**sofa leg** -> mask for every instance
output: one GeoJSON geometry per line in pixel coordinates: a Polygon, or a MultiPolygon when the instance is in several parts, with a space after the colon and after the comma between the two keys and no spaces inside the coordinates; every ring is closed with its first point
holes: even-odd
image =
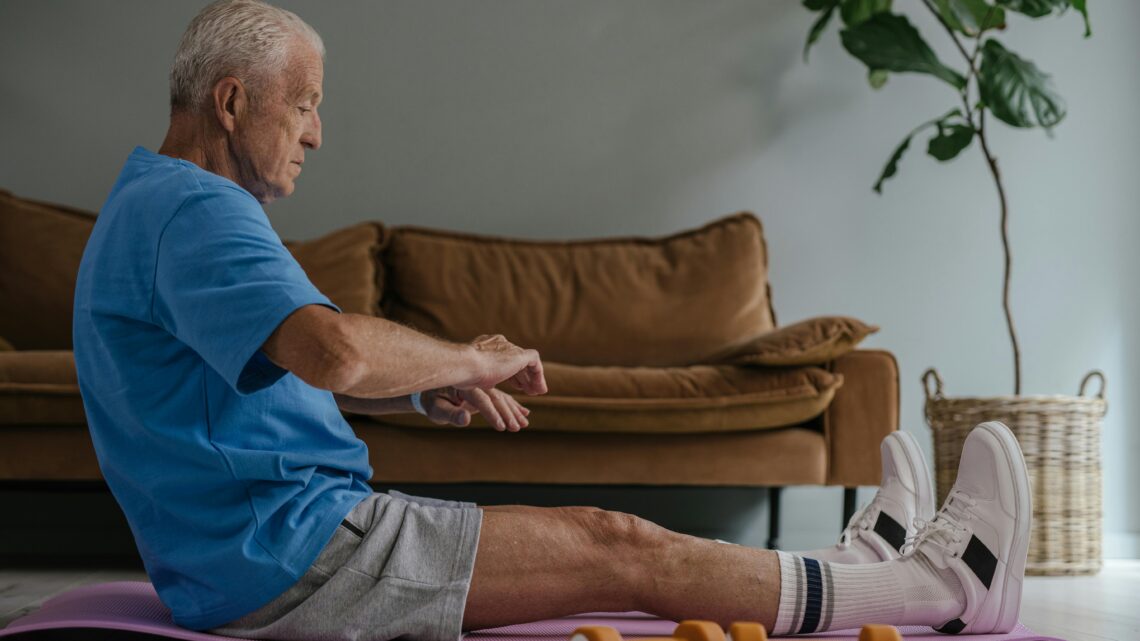
{"type": "Polygon", "coordinates": [[[855,512],[856,508],[856,494],[857,488],[853,487],[845,487],[843,499],[843,513],[841,529],[846,528],[848,523],[855,512]]]}
{"type": "Polygon", "coordinates": [[[768,488],[769,506],[769,531],[767,543],[767,548],[773,550],[778,549],[778,545],[780,516],[780,502],[783,486],[774,486],[768,488]]]}

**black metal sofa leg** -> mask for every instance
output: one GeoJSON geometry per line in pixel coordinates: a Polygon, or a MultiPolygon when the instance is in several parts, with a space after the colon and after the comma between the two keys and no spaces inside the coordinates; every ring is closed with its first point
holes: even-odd
{"type": "Polygon", "coordinates": [[[780,518],[780,502],[783,486],[774,486],[768,488],[769,506],[769,530],[768,539],[766,544],[767,548],[773,550],[778,549],[778,545],[780,518]]]}
{"type": "Polygon", "coordinates": [[[856,492],[857,488],[853,487],[845,487],[843,498],[843,514],[842,518],[841,529],[845,528],[856,510],[856,492]]]}

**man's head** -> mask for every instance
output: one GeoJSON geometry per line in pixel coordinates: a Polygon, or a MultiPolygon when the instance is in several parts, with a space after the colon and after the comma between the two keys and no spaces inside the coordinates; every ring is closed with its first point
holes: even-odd
{"type": "Polygon", "coordinates": [[[321,146],[321,125],[316,111],[322,95],[324,45],[318,33],[295,14],[257,0],[223,0],[207,6],[191,21],[175,55],[170,78],[172,121],[185,118],[206,126],[210,140],[200,141],[211,148],[203,150],[224,173],[264,203],[291,194],[306,151],[321,146]]]}

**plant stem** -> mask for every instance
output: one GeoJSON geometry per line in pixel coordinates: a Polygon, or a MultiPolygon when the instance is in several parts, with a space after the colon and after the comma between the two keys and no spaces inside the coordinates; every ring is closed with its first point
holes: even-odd
{"type": "MultiPolygon", "coordinates": [[[[1014,364],[1014,396],[1020,395],[1021,379],[1020,349],[1013,321],[1009,300],[1011,277],[1011,255],[1008,224],[1008,204],[996,159],[990,151],[985,130],[985,104],[981,105],[978,110],[978,122],[974,122],[974,113],[970,105],[968,90],[970,77],[977,81],[978,72],[976,60],[980,48],[983,32],[979,31],[975,40],[975,50],[973,55],[968,54],[951,27],[929,0],[923,0],[923,4],[927,7],[947,32],[968,65],[967,84],[960,92],[970,125],[974,126],[982,151],[994,180],[997,190],[1001,207],[1000,226],[1004,260],[1004,274],[1002,300],[1005,317],[1012,347],[1014,364]]],[[[988,24],[992,7],[983,20],[983,24],[988,24]]]]}
{"type": "Polygon", "coordinates": [[[1005,316],[1012,346],[1014,359],[1014,396],[1020,395],[1021,383],[1020,350],[1012,316],[1009,300],[1011,277],[1011,254],[1009,241],[1008,218],[1008,207],[999,169],[996,160],[989,149],[985,133],[985,109],[981,108],[979,112],[979,121],[978,138],[997,188],[1001,206],[1001,217],[1000,222],[1002,243],[1004,254],[1004,278],[1002,299],[1005,316]]]}

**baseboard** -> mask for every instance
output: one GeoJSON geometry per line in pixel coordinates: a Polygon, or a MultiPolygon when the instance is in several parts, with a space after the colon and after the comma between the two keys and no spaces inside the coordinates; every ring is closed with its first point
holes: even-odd
{"type": "Polygon", "coordinates": [[[1140,532],[1122,531],[1124,532],[1104,532],[1103,556],[1107,559],[1140,559],[1140,532]]]}

